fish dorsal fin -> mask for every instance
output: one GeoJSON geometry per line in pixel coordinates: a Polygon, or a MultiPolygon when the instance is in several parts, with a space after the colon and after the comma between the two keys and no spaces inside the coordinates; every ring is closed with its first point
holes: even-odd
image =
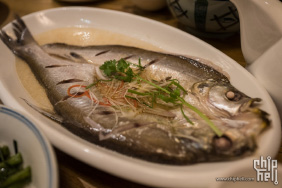
{"type": "Polygon", "coordinates": [[[89,63],[82,55],[76,52],[76,46],[70,46],[64,43],[51,43],[41,46],[43,50],[51,56],[57,58],[77,63],[89,63]]]}
{"type": "Polygon", "coordinates": [[[80,55],[74,52],[70,52],[69,54],[61,54],[49,53],[50,56],[61,59],[74,62],[79,63],[83,63],[81,64],[88,63],[88,61],[80,55]]]}

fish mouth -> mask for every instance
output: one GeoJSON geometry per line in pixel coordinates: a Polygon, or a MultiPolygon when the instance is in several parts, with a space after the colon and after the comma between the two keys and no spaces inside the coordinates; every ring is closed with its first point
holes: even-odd
{"type": "MultiPolygon", "coordinates": [[[[239,112],[244,112],[249,110],[253,108],[253,105],[257,102],[261,102],[262,100],[259,98],[250,98],[243,103],[241,105],[239,109],[239,112]]],[[[259,110],[259,108],[255,108],[253,109],[258,109],[253,111],[255,111],[259,110]]]]}
{"type": "MultiPolygon", "coordinates": [[[[251,114],[261,121],[260,126],[260,127],[262,131],[271,125],[271,120],[269,118],[269,114],[263,110],[257,107],[256,106],[257,102],[261,102],[263,100],[259,98],[248,98],[250,99],[243,103],[242,103],[238,111],[238,114],[244,114],[244,113],[248,114],[249,113],[251,114]]],[[[237,115],[239,116],[241,115],[237,115]]]]}

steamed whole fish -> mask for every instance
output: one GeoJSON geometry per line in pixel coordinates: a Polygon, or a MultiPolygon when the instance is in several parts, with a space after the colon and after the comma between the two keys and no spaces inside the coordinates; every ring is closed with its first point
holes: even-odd
{"type": "Polygon", "coordinates": [[[13,28],[16,38],[15,40],[4,31],[1,31],[0,36],[2,40],[11,50],[15,55],[26,61],[39,81],[45,89],[48,97],[55,109],[56,115],[38,110],[43,114],[48,116],[60,123],[74,134],[95,144],[130,156],[154,162],[170,164],[189,164],[201,162],[220,161],[230,160],[249,155],[257,148],[256,139],[265,128],[270,124],[267,113],[254,106],[253,102],[260,102],[259,98],[250,98],[232,86],[226,76],[213,68],[187,57],[150,51],[133,47],[116,45],[84,46],[86,47],[57,43],[39,46],[22,20],[18,18],[13,23],[13,28]]]}

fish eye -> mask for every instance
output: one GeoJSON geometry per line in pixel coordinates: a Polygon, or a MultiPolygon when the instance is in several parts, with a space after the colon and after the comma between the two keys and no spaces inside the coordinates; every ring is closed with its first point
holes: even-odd
{"type": "Polygon", "coordinates": [[[200,83],[197,87],[199,92],[202,93],[206,93],[208,90],[209,85],[206,83],[200,83]]]}
{"type": "Polygon", "coordinates": [[[198,88],[201,89],[205,87],[206,87],[210,86],[206,83],[202,83],[198,85],[198,88]]]}
{"type": "Polygon", "coordinates": [[[236,101],[235,102],[240,100],[242,98],[242,94],[236,91],[230,90],[226,92],[225,95],[226,96],[228,100],[232,101],[236,101]]]}
{"type": "Polygon", "coordinates": [[[232,146],[232,141],[228,136],[224,135],[220,137],[216,136],[213,139],[213,144],[216,150],[220,152],[223,152],[229,150],[232,146]]]}

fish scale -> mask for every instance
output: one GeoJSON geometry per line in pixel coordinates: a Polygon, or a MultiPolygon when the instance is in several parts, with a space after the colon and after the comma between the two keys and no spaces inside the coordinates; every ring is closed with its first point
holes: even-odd
{"type": "MultiPolygon", "coordinates": [[[[55,120],[74,134],[92,143],[129,156],[153,162],[177,165],[182,164],[190,164],[202,162],[225,161],[251,155],[256,149],[256,138],[271,123],[266,113],[251,104],[260,100],[251,98],[233,87],[226,76],[213,68],[194,59],[183,56],[151,51],[134,47],[117,45],[81,46],[77,46],[59,43],[48,44],[43,46],[39,46],[22,20],[18,17],[13,23],[13,29],[15,33],[16,40],[9,36],[5,31],[1,30],[0,38],[15,55],[23,59],[31,68],[36,77],[45,89],[48,97],[56,112],[56,117],[44,112],[35,107],[40,112],[55,120]],[[97,80],[98,75],[97,70],[105,61],[122,58],[138,66],[139,59],[145,70],[140,75],[159,83],[167,79],[177,79],[188,93],[183,100],[193,105],[214,122],[219,130],[223,131],[223,136],[218,137],[205,121],[195,111],[183,106],[183,113],[177,108],[171,105],[161,110],[159,114],[152,112],[157,109],[136,108],[138,112],[133,116],[131,111],[124,113],[119,112],[117,106],[106,106],[107,102],[102,103],[95,101],[93,97],[101,95],[97,89],[91,94],[84,88],[97,80]],[[187,122],[183,114],[193,121],[193,125],[187,122]]],[[[156,106],[164,106],[163,103],[156,106]]]]}

